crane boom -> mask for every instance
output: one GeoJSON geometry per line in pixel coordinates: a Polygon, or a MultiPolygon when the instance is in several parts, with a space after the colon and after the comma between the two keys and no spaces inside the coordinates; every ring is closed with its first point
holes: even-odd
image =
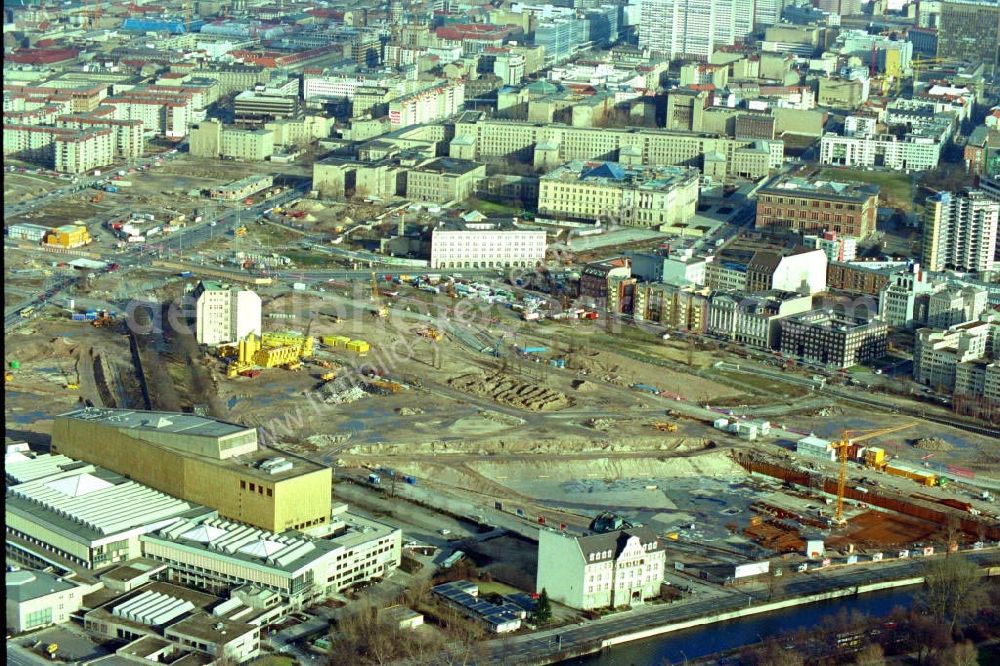
{"type": "Polygon", "coordinates": [[[843,524],[843,505],[847,474],[848,449],[852,443],[857,443],[903,430],[914,426],[917,422],[909,422],[898,426],[869,431],[843,431],[839,442],[834,445],[838,452],[838,461],[839,465],[836,504],[836,509],[834,519],[837,524],[843,524]]]}

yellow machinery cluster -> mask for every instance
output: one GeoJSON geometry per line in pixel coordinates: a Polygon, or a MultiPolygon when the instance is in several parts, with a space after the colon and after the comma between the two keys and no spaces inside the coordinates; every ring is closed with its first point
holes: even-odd
{"type": "Polygon", "coordinates": [[[323,336],[320,341],[325,345],[332,348],[341,348],[354,353],[360,356],[366,356],[370,350],[370,344],[362,340],[353,340],[346,336],[323,336]]]}
{"type": "MultiPolygon", "coordinates": [[[[847,478],[847,470],[848,452],[851,447],[864,441],[900,431],[915,426],[916,422],[909,422],[897,426],[870,431],[843,431],[839,442],[834,442],[833,446],[838,451],[839,468],[836,503],[834,522],[842,526],[845,522],[843,517],[844,495],[847,478]]],[[[872,459],[877,459],[884,465],[884,451],[878,448],[872,459]]],[[[885,467],[885,471],[889,472],[889,468],[885,467]]]]}
{"type": "Polygon", "coordinates": [[[441,340],[443,336],[441,332],[436,327],[428,326],[416,330],[417,334],[436,342],[441,340]]]}
{"type": "Polygon", "coordinates": [[[305,335],[290,333],[265,333],[259,338],[252,333],[235,345],[219,347],[219,357],[230,360],[227,366],[227,376],[233,377],[256,366],[266,368],[282,367],[293,370],[301,368],[303,359],[311,358],[313,354],[313,339],[308,333],[308,328],[305,335]]]}
{"type": "Polygon", "coordinates": [[[657,422],[653,424],[654,428],[659,431],[670,432],[675,432],[678,430],[678,426],[674,423],[664,422],[657,422]]]}

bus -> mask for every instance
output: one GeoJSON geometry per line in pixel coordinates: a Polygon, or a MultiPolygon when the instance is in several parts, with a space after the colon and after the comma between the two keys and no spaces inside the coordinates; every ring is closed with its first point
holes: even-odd
{"type": "Polygon", "coordinates": [[[35,311],[35,306],[29,306],[22,309],[19,314],[23,318],[27,318],[31,316],[35,311]]]}

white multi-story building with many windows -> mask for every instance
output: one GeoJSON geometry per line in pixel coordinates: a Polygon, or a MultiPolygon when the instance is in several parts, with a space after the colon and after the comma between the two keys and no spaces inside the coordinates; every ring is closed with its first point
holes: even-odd
{"type": "Polygon", "coordinates": [[[914,357],[914,379],[918,382],[935,388],[940,387],[950,391],[955,388],[957,365],[964,363],[985,358],[987,354],[987,346],[992,324],[982,321],[971,321],[941,330],[927,328],[919,329],[916,334],[914,357]]]}
{"type": "Polygon", "coordinates": [[[202,281],[193,293],[196,313],[196,338],[199,344],[217,345],[235,342],[243,339],[250,333],[261,335],[261,299],[255,292],[241,289],[211,281],[202,281]]]}
{"type": "Polygon", "coordinates": [[[515,225],[483,221],[479,222],[452,223],[447,227],[437,227],[432,231],[430,268],[478,268],[533,267],[544,261],[546,249],[546,231],[518,229],[515,225]]]}
{"type": "Polygon", "coordinates": [[[672,59],[681,56],[707,59],[718,47],[741,43],[752,30],[754,15],[754,3],[746,0],[644,0],[641,4],[641,21],[639,25],[639,41],[641,47],[648,48],[655,53],[666,55],[672,59]]]}
{"type": "Polygon", "coordinates": [[[465,96],[465,86],[464,81],[459,80],[430,88],[390,102],[389,107],[389,116],[391,127],[396,128],[442,120],[456,114],[464,108],[465,96]]]}
{"type": "Polygon", "coordinates": [[[940,192],[928,198],[924,206],[922,263],[932,272],[951,268],[962,271],[979,272],[992,270],[998,242],[1000,238],[1000,203],[979,190],[968,190],[958,193],[940,192]]]}
{"type": "Polygon", "coordinates": [[[75,129],[37,125],[4,124],[4,157],[11,156],[24,160],[38,162],[59,172],[77,174],[113,163],[115,152],[115,134],[110,128],[86,129],[75,129]]]}
{"type": "Polygon", "coordinates": [[[546,590],[550,599],[576,609],[592,609],[636,604],[659,594],[665,571],[665,552],[654,531],[648,526],[582,536],[574,536],[547,529],[540,529],[536,591],[546,590]]]}

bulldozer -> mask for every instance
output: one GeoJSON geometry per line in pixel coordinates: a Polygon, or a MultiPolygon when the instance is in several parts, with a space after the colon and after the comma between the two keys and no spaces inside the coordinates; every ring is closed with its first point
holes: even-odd
{"type": "Polygon", "coordinates": [[[678,427],[675,423],[663,422],[657,422],[652,425],[657,431],[670,432],[677,432],[678,427]]]}
{"type": "Polygon", "coordinates": [[[334,371],[328,371],[320,375],[320,379],[325,382],[331,381],[336,378],[338,372],[334,371]]]}
{"type": "Polygon", "coordinates": [[[97,318],[92,321],[92,325],[97,328],[112,326],[115,322],[114,317],[106,312],[101,312],[97,318]]]}

